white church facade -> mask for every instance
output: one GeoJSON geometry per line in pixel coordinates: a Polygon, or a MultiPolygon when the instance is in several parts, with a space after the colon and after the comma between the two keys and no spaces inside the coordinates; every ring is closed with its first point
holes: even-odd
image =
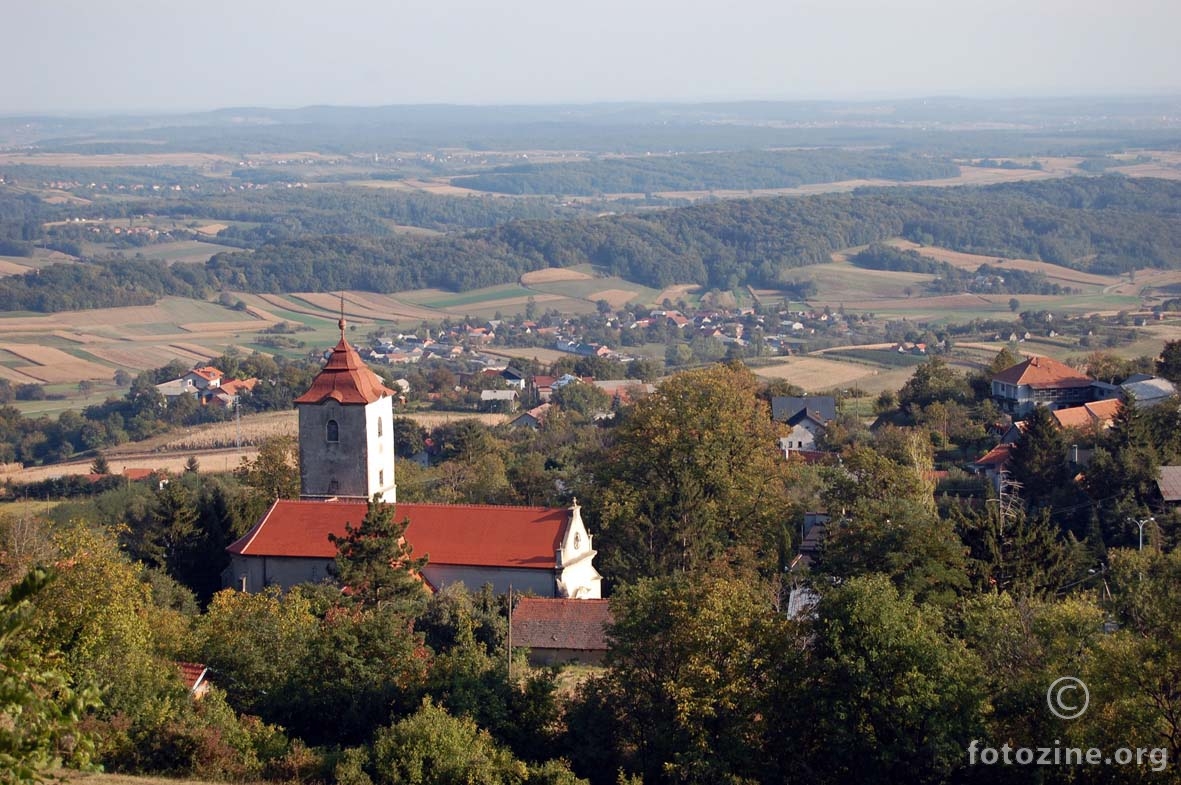
{"type": "MultiPolygon", "coordinates": [[[[320,581],[327,577],[337,552],[328,535],[344,536],[346,524],[358,525],[366,514],[368,502],[376,493],[383,502],[396,503],[392,400],[395,393],[383,385],[344,338],[344,319],[340,319],[341,339],[307,391],[294,401],[298,411],[301,499],[276,501],[254,528],[227,548],[232,562],[223,575],[224,585],[253,593],[273,584],[285,589],[300,583],[320,581]]],[[[595,553],[576,500],[570,509],[473,505],[396,504],[395,518],[409,520],[405,536],[415,555],[429,557],[421,577],[434,590],[460,582],[473,590],[490,583],[496,592],[525,591],[541,597],[599,599],[601,578],[593,564],[595,553]]]]}

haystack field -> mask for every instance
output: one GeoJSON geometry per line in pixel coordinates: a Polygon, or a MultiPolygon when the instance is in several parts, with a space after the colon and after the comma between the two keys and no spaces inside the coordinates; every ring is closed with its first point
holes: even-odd
{"type": "Polygon", "coordinates": [[[542,270],[538,270],[525,273],[520,276],[520,283],[525,286],[563,281],[582,280],[592,279],[592,275],[570,268],[548,268],[542,270]]]}

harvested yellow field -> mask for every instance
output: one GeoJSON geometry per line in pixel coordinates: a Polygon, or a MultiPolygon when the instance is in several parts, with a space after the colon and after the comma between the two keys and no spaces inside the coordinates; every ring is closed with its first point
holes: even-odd
{"type": "Polygon", "coordinates": [[[31,269],[30,267],[7,259],[0,259],[0,276],[17,275],[27,272],[31,269]]]}
{"type": "Polygon", "coordinates": [[[223,223],[213,223],[197,228],[196,231],[207,236],[215,236],[220,232],[228,228],[228,225],[223,223]]]}
{"type": "Polygon", "coordinates": [[[43,383],[65,383],[83,380],[96,380],[107,379],[110,375],[109,369],[103,366],[83,360],[75,360],[73,364],[18,366],[15,370],[43,383]]]}
{"type": "Polygon", "coordinates": [[[77,359],[59,349],[37,345],[13,343],[0,345],[5,350],[21,358],[40,365],[49,365],[77,359]]]}
{"type": "MultiPolygon", "coordinates": [[[[340,312],[340,294],[328,293],[295,293],[290,297],[299,299],[338,317],[340,312]]],[[[361,307],[351,301],[347,292],[345,298],[345,316],[352,321],[357,321],[361,319],[383,319],[384,315],[376,311],[361,307]]]]}
{"type": "Polygon", "coordinates": [[[525,286],[529,285],[578,280],[587,280],[593,278],[589,274],[569,268],[548,268],[541,270],[531,271],[520,276],[520,283],[525,286]]]}
{"type": "Polygon", "coordinates": [[[253,332],[263,330],[270,326],[270,323],[259,321],[224,321],[220,322],[200,322],[188,323],[177,325],[182,330],[192,333],[200,333],[204,334],[221,333],[253,332]]]}
{"type": "Polygon", "coordinates": [[[46,383],[70,382],[85,379],[107,379],[110,375],[110,370],[105,366],[86,360],[74,357],[56,348],[9,343],[3,345],[4,350],[36,364],[14,368],[19,372],[46,383]]]}
{"type": "Polygon", "coordinates": [[[10,382],[22,384],[29,383],[37,383],[42,380],[28,375],[16,369],[5,366],[0,366],[0,378],[9,380],[10,382]]]}
{"type": "Polygon", "coordinates": [[[916,251],[925,256],[944,262],[961,269],[975,270],[982,264],[989,264],[1003,269],[1009,268],[1044,274],[1048,280],[1074,285],[1107,286],[1118,282],[1115,277],[1092,274],[1045,262],[1023,259],[1005,259],[1002,264],[997,264],[998,257],[959,252],[937,247],[922,246],[903,239],[895,239],[886,243],[895,247],[916,251]]]}
{"type": "Polygon", "coordinates": [[[175,359],[181,359],[187,362],[193,359],[187,352],[183,356],[177,351],[166,347],[126,343],[122,345],[94,346],[88,347],[87,352],[114,365],[143,370],[150,368],[157,368],[166,365],[175,359]]]}
{"type": "Polygon", "coordinates": [[[879,369],[852,363],[829,360],[818,357],[804,356],[790,358],[779,364],[755,369],[756,374],[760,377],[768,379],[783,379],[801,387],[808,392],[815,392],[851,384],[879,374],[879,369]]]}
{"type": "Polygon", "coordinates": [[[595,302],[602,300],[606,301],[613,307],[617,308],[627,304],[636,300],[638,296],[635,292],[629,290],[617,289],[607,289],[588,295],[586,299],[595,302]]]}
{"type": "Polygon", "coordinates": [[[671,286],[666,288],[657,295],[656,300],[657,304],[661,303],[666,299],[673,302],[690,294],[699,291],[701,287],[695,284],[684,284],[671,286]]]}
{"type": "Polygon", "coordinates": [[[172,350],[187,354],[195,360],[207,360],[219,355],[221,353],[213,351],[206,346],[190,343],[177,342],[168,345],[172,350]]]}
{"type": "Polygon", "coordinates": [[[370,309],[383,313],[385,319],[407,318],[421,320],[437,320],[444,313],[443,311],[409,303],[389,295],[364,292],[347,292],[346,296],[370,309]]]}
{"type": "Polygon", "coordinates": [[[55,337],[75,343],[82,344],[88,344],[102,342],[110,342],[109,338],[79,331],[56,331],[51,334],[55,337]]]}

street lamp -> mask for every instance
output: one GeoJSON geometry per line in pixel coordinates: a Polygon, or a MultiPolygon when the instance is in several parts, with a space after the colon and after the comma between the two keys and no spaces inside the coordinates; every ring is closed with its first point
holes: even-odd
{"type": "Polygon", "coordinates": [[[1149,523],[1155,523],[1155,517],[1149,517],[1144,519],[1139,519],[1135,521],[1139,530],[1139,550],[1143,550],[1143,530],[1145,525],[1149,523]]]}

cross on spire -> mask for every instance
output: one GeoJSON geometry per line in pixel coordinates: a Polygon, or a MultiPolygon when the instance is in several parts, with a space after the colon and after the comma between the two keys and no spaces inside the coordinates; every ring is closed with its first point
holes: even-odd
{"type": "Polygon", "coordinates": [[[340,317],[338,322],[338,326],[340,331],[341,341],[344,341],[345,337],[345,332],[346,322],[344,314],[344,294],[342,289],[340,295],[340,317]]]}

